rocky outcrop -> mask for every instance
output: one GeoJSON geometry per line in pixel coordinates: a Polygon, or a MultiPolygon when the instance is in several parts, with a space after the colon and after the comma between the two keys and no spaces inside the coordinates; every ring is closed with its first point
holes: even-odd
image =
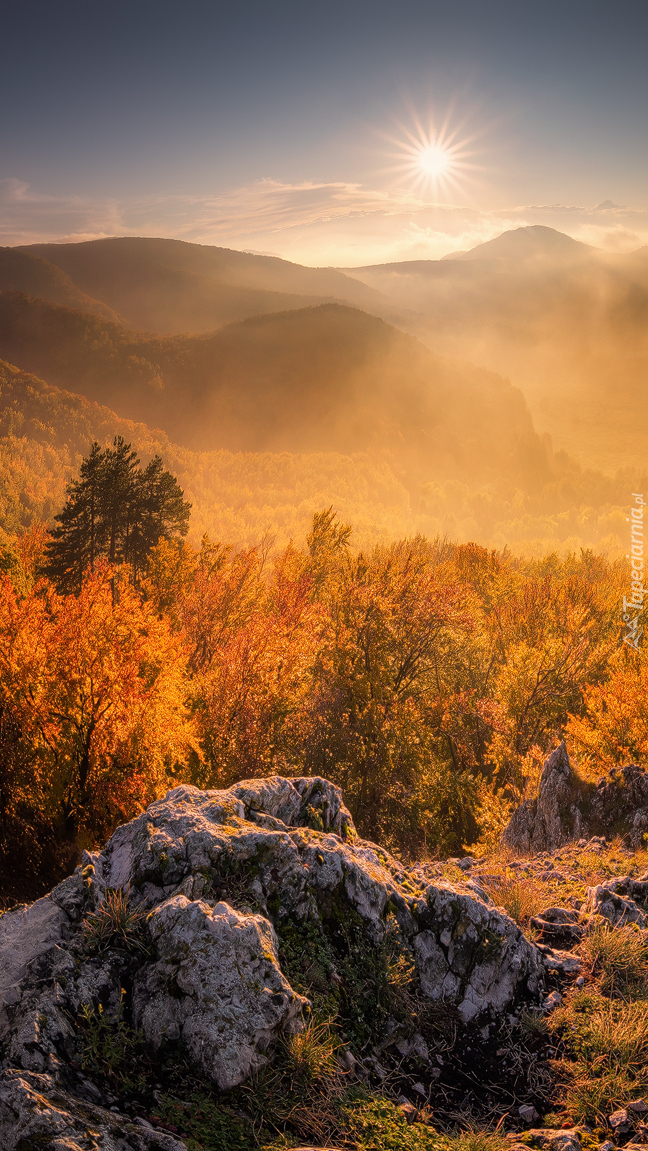
{"type": "Polygon", "coordinates": [[[587,896],[581,911],[582,917],[602,917],[612,926],[624,926],[632,922],[643,929],[648,928],[648,916],[640,904],[645,906],[648,901],[648,877],[644,876],[638,879],[627,876],[611,880],[587,889],[587,896]]]}
{"type": "Polygon", "coordinates": [[[94,1151],[187,1151],[186,1145],[169,1134],[157,1131],[143,1120],[131,1119],[81,1099],[62,1089],[53,1077],[9,1068],[0,1076],[0,1131],[3,1151],[94,1151]]]}
{"type": "MultiPolygon", "coordinates": [[[[13,1148],[9,1138],[50,1114],[64,1146],[103,1149],[171,1148],[180,1145],[108,1110],[86,1121],[104,1133],[93,1143],[82,1134],[89,1111],[105,1102],[83,1075],[78,1056],[79,1021],[101,1011],[103,1019],[124,1020],[144,1035],[149,1053],[162,1062],[179,1052],[194,1074],[222,1091],[235,1087],[270,1060],[282,1039],[303,1029],[310,1003],[291,984],[289,971],[282,968],[282,939],[306,950],[316,937],[328,956],[327,980],[333,989],[344,982],[336,968],[353,933],[354,949],[377,955],[389,932],[415,972],[419,996],[454,1010],[460,1022],[484,1028],[519,1002],[543,1002],[545,975],[552,963],[551,949],[531,945],[511,919],[466,885],[427,881],[423,871],[407,870],[378,846],[359,840],[339,790],[325,780],[272,778],[244,782],[222,793],[181,786],[114,833],[102,853],[87,854],[75,874],[34,905],[5,914],[0,920],[1,1040],[7,1053],[1,1085],[0,1143],[13,1148]],[[124,1120],[120,1144],[110,1134],[124,1120]]],[[[392,1019],[387,1027],[389,1041],[404,1042],[392,1019]]]]}
{"type": "Polygon", "coordinates": [[[553,851],[567,843],[601,836],[610,838],[622,834],[631,848],[635,849],[642,845],[644,833],[648,832],[648,772],[633,764],[612,771],[595,785],[582,780],[571,766],[564,741],[550,755],[543,766],[537,799],[524,801],[513,814],[502,836],[502,846],[520,854],[531,854],[546,851],[553,851]]]}
{"type": "Polygon", "coordinates": [[[133,1014],[154,1052],[181,1039],[194,1065],[222,1089],[234,1088],[267,1061],[267,1053],[278,1033],[299,1030],[308,1001],[295,993],[279,969],[275,935],[268,921],[261,916],[241,914],[222,901],[214,907],[203,901],[191,901],[179,894],[156,907],[149,917],[149,931],[156,948],[157,962],[143,965],[136,977],[133,995],[133,1014]]]}

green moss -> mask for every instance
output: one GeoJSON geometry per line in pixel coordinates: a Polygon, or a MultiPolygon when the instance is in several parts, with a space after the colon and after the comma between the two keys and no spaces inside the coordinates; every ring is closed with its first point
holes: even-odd
{"type": "Polygon", "coordinates": [[[435,1151],[439,1146],[439,1137],[434,1129],[419,1123],[408,1125],[400,1109],[390,1100],[378,1097],[368,1098],[358,1095],[351,1095],[341,1108],[347,1131],[353,1140],[358,1151],[435,1151]]]}
{"type": "Polygon", "coordinates": [[[258,1151],[258,1146],[248,1124],[236,1116],[228,1106],[215,1102],[209,1095],[202,1093],[193,1093],[186,1103],[168,1095],[162,1097],[162,1101],[156,1109],[155,1116],[180,1131],[190,1151],[258,1151]]]}

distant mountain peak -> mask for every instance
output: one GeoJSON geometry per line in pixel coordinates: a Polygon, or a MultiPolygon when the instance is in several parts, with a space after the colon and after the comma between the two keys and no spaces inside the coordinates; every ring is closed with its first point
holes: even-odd
{"type": "Polygon", "coordinates": [[[464,253],[457,253],[444,258],[463,260],[501,260],[516,261],[539,257],[575,257],[587,255],[594,250],[591,246],[584,244],[557,230],[543,225],[531,225],[508,230],[492,240],[487,241],[464,253]]]}

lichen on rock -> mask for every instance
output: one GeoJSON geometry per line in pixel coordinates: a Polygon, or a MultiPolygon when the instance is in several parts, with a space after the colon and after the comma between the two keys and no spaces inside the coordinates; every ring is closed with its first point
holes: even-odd
{"type": "MultiPolygon", "coordinates": [[[[462,1024],[484,1028],[520,1003],[540,1003],[545,994],[546,952],[525,939],[515,922],[465,883],[425,882],[423,874],[406,874],[401,864],[378,846],[358,839],[340,791],[324,779],[274,777],[242,782],[225,791],[202,791],[190,786],[177,787],[131,822],[117,829],[102,852],[86,854],[75,874],[30,909],[11,912],[0,918],[0,967],[5,973],[0,1036],[9,1055],[5,1073],[31,1072],[46,1081],[76,1097],[84,1090],[74,1060],[76,1023],[83,1012],[101,1011],[116,1020],[126,1003],[130,1027],[141,1033],[153,1058],[168,1059],[177,1050],[194,1073],[224,1092],[241,1084],[272,1059],[279,1043],[305,1026],[311,1004],[281,967],[281,939],[292,941],[292,956],[306,940],[320,941],[324,980],[353,1008],[354,980],[365,956],[382,955],[389,940],[397,937],[402,970],[412,971],[421,1000],[454,1010],[462,1024]],[[93,950],[88,944],[87,918],[108,905],[107,892],[126,891],[140,936],[130,947],[127,929],[93,950]]],[[[412,1043],[386,1014],[384,1043],[412,1043]]],[[[428,1051],[421,1036],[417,1051],[428,1051]]]]}

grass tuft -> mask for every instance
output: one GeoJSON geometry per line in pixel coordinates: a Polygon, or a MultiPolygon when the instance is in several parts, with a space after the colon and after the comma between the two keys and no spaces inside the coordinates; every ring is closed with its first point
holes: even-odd
{"type": "Polygon", "coordinates": [[[137,951],[146,952],[148,948],[141,935],[146,914],[131,905],[128,892],[121,889],[107,889],[102,903],[96,911],[88,916],[83,922],[84,937],[86,949],[90,952],[102,952],[111,947],[120,948],[127,951],[137,951]]]}
{"type": "Polygon", "coordinates": [[[612,928],[606,924],[596,923],[580,944],[579,951],[592,978],[596,980],[602,994],[611,997],[641,999],[648,995],[648,939],[645,933],[633,924],[612,928]]]}

